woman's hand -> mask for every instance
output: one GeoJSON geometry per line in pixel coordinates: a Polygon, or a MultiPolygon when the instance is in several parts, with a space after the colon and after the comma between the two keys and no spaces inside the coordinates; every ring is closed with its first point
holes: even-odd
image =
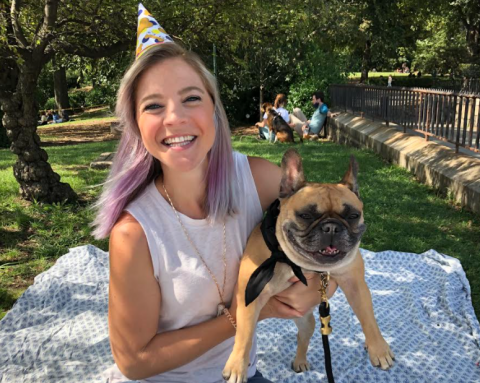
{"type": "MultiPolygon", "coordinates": [[[[271,297],[260,313],[259,320],[270,318],[275,318],[292,319],[298,317],[302,317],[315,306],[320,303],[321,297],[318,291],[320,284],[320,278],[318,273],[305,273],[308,286],[306,286],[294,276],[290,280],[293,284],[288,288],[275,296],[271,297]]],[[[327,295],[330,299],[337,287],[336,282],[331,279],[327,291],[327,295]]]]}

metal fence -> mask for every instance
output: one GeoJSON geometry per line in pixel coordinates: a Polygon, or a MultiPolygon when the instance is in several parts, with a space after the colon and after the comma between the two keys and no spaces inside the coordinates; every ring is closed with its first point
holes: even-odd
{"type": "Polygon", "coordinates": [[[473,93],[475,93],[480,96],[480,79],[472,78],[466,78],[462,80],[461,91],[473,93]]]}
{"type": "Polygon", "coordinates": [[[404,133],[408,129],[423,133],[427,139],[432,136],[438,139],[455,144],[457,153],[460,146],[480,153],[479,147],[480,105],[480,95],[414,88],[387,87],[356,85],[331,85],[330,94],[333,107],[365,116],[374,119],[380,119],[386,121],[388,127],[390,121],[403,127],[404,133]]]}

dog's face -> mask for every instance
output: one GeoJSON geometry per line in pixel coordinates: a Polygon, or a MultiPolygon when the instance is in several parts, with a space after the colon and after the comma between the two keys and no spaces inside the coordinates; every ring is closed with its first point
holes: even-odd
{"type": "Polygon", "coordinates": [[[266,102],[261,105],[261,112],[263,113],[267,113],[267,115],[269,114],[270,110],[274,109],[273,108],[273,105],[270,103],[266,102]]]}
{"type": "Polygon", "coordinates": [[[357,181],[358,164],[352,155],[349,168],[340,183],[334,184],[307,183],[304,177],[301,159],[296,150],[290,149],[285,154],[282,161],[282,179],[280,192],[281,204],[279,217],[277,221],[276,232],[281,247],[292,261],[305,269],[317,271],[331,271],[347,265],[353,260],[359,247],[361,237],[366,228],[363,216],[363,203],[359,200],[357,181]]]}

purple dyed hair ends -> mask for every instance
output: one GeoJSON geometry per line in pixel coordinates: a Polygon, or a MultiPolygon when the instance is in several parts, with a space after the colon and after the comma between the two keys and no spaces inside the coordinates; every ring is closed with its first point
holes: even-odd
{"type": "Polygon", "coordinates": [[[184,49],[181,45],[168,43],[152,47],[133,63],[122,79],[117,99],[116,113],[120,121],[120,128],[123,132],[112,166],[110,173],[105,183],[103,192],[96,204],[97,214],[93,224],[95,228],[93,234],[98,239],[107,237],[120,216],[128,204],[145,189],[148,184],[161,174],[161,168],[159,162],[146,149],[141,138],[134,111],[135,91],[138,80],[144,71],[156,64],[170,58],[180,57],[195,70],[203,82],[215,105],[215,141],[209,153],[209,164],[207,172],[207,199],[205,203],[205,210],[209,219],[214,221],[236,213],[236,199],[234,191],[235,182],[229,124],[219,94],[215,77],[211,74],[197,55],[184,49]]]}

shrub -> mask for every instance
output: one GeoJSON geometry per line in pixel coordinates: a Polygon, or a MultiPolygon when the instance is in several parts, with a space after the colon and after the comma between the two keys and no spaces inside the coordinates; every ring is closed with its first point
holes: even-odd
{"type": "Polygon", "coordinates": [[[44,110],[53,110],[57,109],[56,102],[54,97],[49,97],[51,98],[48,98],[43,107],[44,110]]]}
{"type": "Polygon", "coordinates": [[[107,104],[110,105],[115,103],[117,88],[116,84],[108,85],[104,85],[94,88],[86,94],[85,99],[85,106],[88,107],[107,104]]]}
{"type": "Polygon", "coordinates": [[[73,108],[81,108],[85,106],[85,101],[87,92],[85,91],[77,91],[69,93],[69,97],[70,107],[73,108]]]}
{"type": "Polygon", "coordinates": [[[296,81],[290,87],[288,108],[300,107],[306,116],[311,115],[314,110],[311,101],[312,95],[315,91],[320,90],[324,92],[327,105],[330,103],[329,86],[332,84],[338,84],[345,83],[347,79],[346,63],[343,57],[334,53],[325,52],[316,47],[312,46],[303,61],[298,65],[297,72],[298,73],[296,81]]]}

